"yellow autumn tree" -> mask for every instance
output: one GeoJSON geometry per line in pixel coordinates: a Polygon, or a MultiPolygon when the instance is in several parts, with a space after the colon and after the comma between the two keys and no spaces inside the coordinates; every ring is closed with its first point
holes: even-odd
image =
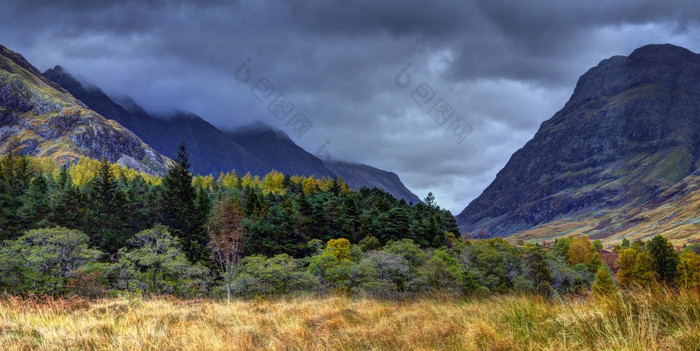
{"type": "Polygon", "coordinates": [[[601,266],[596,273],[594,281],[592,285],[592,290],[594,294],[597,298],[602,298],[609,297],[615,294],[617,290],[616,286],[611,274],[607,267],[601,266]]]}
{"type": "Polygon", "coordinates": [[[593,252],[595,249],[591,242],[587,236],[581,236],[579,237],[574,237],[571,242],[571,244],[567,252],[567,258],[570,265],[583,264],[588,264],[591,260],[593,256],[593,252]]]}
{"type": "Polygon", "coordinates": [[[318,190],[318,185],[313,175],[303,180],[303,192],[308,195],[309,194],[315,194],[318,190]]]}
{"type": "Polygon", "coordinates": [[[252,175],[248,172],[240,179],[240,182],[243,187],[253,187],[254,185],[254,183],[252,175]]]}
{"type": "Polygon", "coordinates": [[[224,187],[231,188],[236,188],[239,184],[239,179],[234,169],[230,172],[224,173],[220,173],[218,180],[217,178],[217,183],[224,186],[224,187]]]}
{"type": "Polygon", "coordinates": [[[332,239],[328,241],[326,247],[323,252],[325,254],[329,254],[335,257],[340,261],[346,260],[350,260],[350,248],[351,246],[349,240],[345,238],[340,238],[338,239],[332,239]]]}
{"type": "Polygon", "coordinates": [[[694,251],[690,249],[685,249],[681,255],[677,270],[678,274],[677,281],[678,285],[685,288],[700,287],[700,256],[694,251]]]}
{"type": "Polygon", "coordinates": [[[262,181],[261,188],[264,194],[271,192],[277,194],[284,194],[285,190],[286,190],[283,185],[284,178],[283,174],[277,171],[273,170],[264,177],[262,181]]]}
{"type": "Polygon", "coordinates": [[[654,260],[648,252],[641,251],[643,252],[638,252],[632,273],[632,280],[641,286],[647,286],[652,283],[657,281],[657,277],[655,269],[654,260]]]}
{"type": "Polygon", "coordinates": [[[617,274],[617,278],[618,282],[621,287],[627,287],[633,279],[633,275],[632,274],[634,269],[638,254],[636,250],[629,248],[620,251],[619,255],[616,261],[615,260],[615,265],[618,270],[617,274]]]}

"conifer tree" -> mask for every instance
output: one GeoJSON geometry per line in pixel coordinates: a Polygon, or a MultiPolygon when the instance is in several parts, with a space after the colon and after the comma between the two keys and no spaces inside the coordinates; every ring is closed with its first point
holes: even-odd
{"type": "Polygon", "coordinates": [[[429,192],[423,201],[428,208],[431,209],[435,207],[436,205],[435,201],[435,197],[432,192],[429,192]]]}
{"type": "Polygon", "coordinates": [[[10,145],[7,154],[0,158],[0,239],[10,239],[15,238],[21,234],[22,226],[21,219],[18,212],[22,204],[21,198],[28,187],[33,177],[33,169],[28,157],[20,157],[16,152],[17,145],[10,145]]]}
{"type": "Polygon", "coordinates": [[[455,218],[452,214],[451,211],[447,210],[448,211],[444,211],[444,219],[446,230],[447,231],[454,234],[455,236],[459,237],[461,234],[455,218]]]}
{"type": "Polygon", "coordinates": [[[56,188],[51,198],[51,221],[57,225],[68,228],[78,228],[84,219],[83,203],[84,204],[82,195],[79,189],[74,185],[67,166],[63,166],[60,171],[56,183],[56,188]]]}
{"type": "Polygon", "coordinates": [[[34,229],[54,226],[50,219],[51,207],[48,200],[48,188],[47,179],[40,173],[32,182],[23,197],[23,204],[19,211],[19,215],[22,221],[22,225],[23,229],[34,229]]]}
{"type": "Polygon", "coordinates": [[[119,211],[123,211],[124,202],[123,195],[118,196],[117,181],[111,169],[111,165],[104,157],[99,164],[96,176],[88,183],[88,219],[85,230],[90,236],[91,244],[108,253],[114,253],[120,248],[126,244],[128,236],[124,231],[125,223],[119,219],[119,211]]]}
{"type": "Polygon", "coordinates": [[[657,235],[648,243],[646,247],[653,260],[656,273],[661,281],[668,283],[672,283],[676,276],[677,268],[679,261],[679,256],[672,244],[668,239],[660,235],[657,235]]]}
{"type": "Polygon", "coordinates": [[[206,246],[207,238],[202,226],[202,222],[198,219],[196,204],[196,190],[192,184],[193,178],[190,172],[190,165],[185,143],[181,142],[179,146],[175,162],[169,169],[167,174],[163,177],[161,193],[161,205],[163,220],[166,225],[170,227],[172,234],[181,240],[184,251],[191,262],[206,260],[207,252],[206,246]]]}
{"type": "Polygon", "coordinates": [[[536,289],[542,294],[547,294],[552,290],[551,286],[552,276],[547,264],[544,254],[541,248],[537,247],[530,248],[530,253],[528,256],[528,260],[530,271],[530,275],[534,282],[536,289]]]}

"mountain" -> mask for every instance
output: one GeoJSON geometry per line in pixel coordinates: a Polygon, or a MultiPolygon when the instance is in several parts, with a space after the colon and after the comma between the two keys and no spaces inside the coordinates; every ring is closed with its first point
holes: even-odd
{"type": "Polygon", "coordinates": [[[656,197],[643,203],[631,202],[615,208],[602,208],[562,217],[513,234],[509,236],[510,240],[546,241],[550,242],[562,235],[586,235],[593,239],[599,239],[608,245],[619,243],[624,239],[631,241],[642,239],[647,240],[656,235],[663,235],[672,241],[678,247],[688,244],[700,242],[700,221],[697,215],[700,211],[700,174],[696,171],[682,181],[663,192],[656,197]]]}
{"type": "Polygon", "coordinates": [[[57,84],[47,79],[20,55],[0,45],[0,151],[4,153],[10,148],[17,148],[19,154],[52,158],[60,164],[75,162],[81,156],[99,159],[105,158],[112,162],[138,170],[153,174],[163,174],[171,161],[146,144],[132,132],[115,122],[107,119],[89,108],[57,84]]]}
{"type": "Polygon", "coordinates": [[[274,169],[286,174],[295,175],[309,175],[314,174],[317,178],[324,177],[337,178],[336,173],[325,166],[322,160],[311,154],[294,143],[285,132],[268,126],[258,122],[240,128],[234,131],[227,133],[228,137],[244,148],[248,152],[262,162],[270,169],[274,169]]]}
{"type": "Polygon", "coordinates": [[[247,171],[252,174],[261,175],[268,173],[270,169],[218,129],[203,119],[193,114],[178,112],[164,118],[157,118],[153,117],[132,101],[125,103],[127,108],[115,102],[101,90],[96,87],[84,85],[68,73],[61,66],[57,66],[44,72],[45,77],[63,87],[91,108],[108,118],[118,122],[141,137],[148,144],[163,154],[171,158],[175,157],[178,144],[185,139],[187,145],[193,172],[200,174],[211,174],[218,175],[220,171],[226,172],[235,167],[237,172],[244,175],[247,171]]]}
{"type": "Polygon", "coordinates": [[[540,229],[540,236],[575,231],[581,221],[591,221],[589,233],[603,237],[613,235],[629,220],[628,213],[657,206],[660,195],[674,199],[673,188],[691,180],[687,179],[698,167],[700,144],[700,56],[686,49],[667,44],[643,46],[627,56],[615,56],[604,60],[581,76],[569,101],[550,119],[543,122],[535,136],[513,155],[491,184],[456,217],[462,231],[485,236],[505,236],[521,231],[547,228],[548,223],[568,223],[555,230],[540,229]]]}
{"type": "Polygon", "coordinates": [[[121,97],[118,103],[97,87],[82,83],[67,72],[59,65],[43,73],[45,77],[64,88],[91,108],[106,117],[118,122],[132,131],[159,152],[170,157],[174,157],[179,143],[183,140],[187,142],[193,173],[215,175],[235,169],[238,174],[249,173],[262,176],[275,169],[285,174],[335,178],[340,173],[351,188],[374,187],[387,191],[394,196],[416,204],[421,200],[406,188],[396,174],[360,164],[334,162],[327,164],[312,154],[295,144],[284,132],[260,123],[245,126],[233,131],[223,132],[198,116],[180,112],[166,116],[152,116],[128,97],[121,97]]]}
{"type": "Polygon", "coordinates": [[[394,173],[375,168],[364,164],[360,164],[337,161],[329,161],[325,165],[338,174],[342,175],[343,179],[351,189],[358,189],[363,187],[367,187],[371,188],[375,187],[384,190],[388,192],[398,199],[403,199],[408,203],[418,204],[422,201],[402,184],[398,176],[394,173]]]}
{"type": "Polygon", "coordinates": [[[292,141],[285,132],[273,128],[261,123],[256,123],[240,128],[227,134],[254,156],[273,169],[280,170],[288,174],[314,174],[318,177],[328,177],[335,178],[339,174],[351,189],[358,190],[363,187],[376,188],[386,191],[398,199],[403,199],[408,203],[416,204],[422,201],[417,196],[407,189],[395,173],[383,170],[362,164],[331,160],[325,162],[301,148],[292,141]]]}

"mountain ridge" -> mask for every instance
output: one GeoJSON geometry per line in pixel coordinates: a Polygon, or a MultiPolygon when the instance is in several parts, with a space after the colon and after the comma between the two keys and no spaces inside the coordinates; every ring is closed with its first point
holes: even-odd
{"type": "MultiPolygon", "coordinates": [[[[150,114],[129,97],[121,97],[120,104],[94,85],[88,87],[58,65],[44,72],[45,77],[65,88],[87,105],[109,118],[117,121],[133,131],[156,149],[165,155],[175,157],[178,142],[186,139],[194,174],[211,174],[215,176],[222,172],[227,172],[235,168],[237,172],[263,176],[273,170],[292,175],[298,175],[336,178],[338,174],[333,168],[333,164],[329,164],[295,144],[284,131],[269,126],[260,122],[247,125],[231,131],[222,131],[195,114],[180,112],[165,116],[155,116],[150,114]]],[[[348,181],[350,187],[357,190],[363,187],[377,187],[409,202],[417,203],[421,200],[408,190],[395,173],[362,164],[344,163],[342,176],[348,181]]]]}
{"type": "Polygon", "coordinates": [[[333,160],[325,162],[326,166],[337,173],[342,175],[343,179],[348,185],[352,189],[356,190],[363,187],[375,187],[386,190],[397,198],[405,200],[407,203],[415,205],[422,202],[420,198],[407,189],[400,180],[397,174],[390,171],[386,171],[364,164],[333,160]]]}
{"type": "Polygon", "coordinates": [[[695,171],[699,163],[700,91],[700,55],[669,44],[645,46],[633,51],[629,56],[616,56],[603,60],[581,76],[569,101],[550,119],[542,123],[535,136],[513,155],[489,186],[456,217],[462,231],[485,236],[507,236],[568,215],[604,208],[613,209],[636,201],[641,203],[657,196],[695,171]]]}
{"type": "Polygon", "coordinates": [[[15,148],[18,154],[53,158],[59,164],[76,162],[82,155],[97,159],[105,158],[111,162],[152,174],[163,174],[171,161],[145,143],[133,133],[118,123],[107,119],[89,108],[61,87],[47,79],[34,67],[19,54],[0,45],[0,151],[7,152],[9,148],[15,148]]]}
{"type": "Polygon", "coordinates": [[[83,83],[74,78],[59,65],[46,71],[44,76],[71,91],[76,97],[95,110],[110,119],[117,121],[143,138],[145,142],[152,146],[160,152],[172,158],[176,156],[177,146],[182,140],[186,140],[191,158],[192,169],[195,173],[204,174],[217,174],[222,171],[228,171],[233,164],[238,165],[238,172],[257,174],[266,173],[267,167],[211,124],[195,115],[182,112],[175,113],[167,119],[154,117],[134,103],[129,111],[119,104],[113,101],[110,97],[97,87],[86,88],[83,83]]]}

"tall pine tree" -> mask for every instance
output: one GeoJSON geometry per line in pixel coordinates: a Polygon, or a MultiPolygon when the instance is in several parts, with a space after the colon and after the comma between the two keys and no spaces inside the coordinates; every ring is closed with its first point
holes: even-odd
{"type": "Polygon", "coordinates": [[[119,217],[119,213],[123,213],[124,201],[124,195],[120,193],[117,187],[117,181],[114,174],[111,169],[111,165],[107,160],[103,158],[99,165],[96,176],[88,184],[88,219],[85,231],[90,234],[91,244],[108,253],[116,253],[118,249],[126,245],[128,238],[128,234],[124,215],[119,217]]]}
{"type": "Polygon", "coordinates": [[[202,261],[207,261],[208,252],[207,247],[207,236],[203,228],[204,219],[200,215],[196,204],[197,197],[196,190],[192,183],[193,177],[190,171],[189,158],[184,141],[179,146],[175,162],[169,169],[167,174],[163,177],[161,193],[161,210],[164,223],[171,228],[171,233],[181,241],[185,252],[189,260],[193,262],[202,261]]]}
{"type": "Polygon", "coordinates": [[[34,229],[54,226],[50,218],[51,207],[49,202],[48,193],[49,187],[46,178],[40,173],[32,182],[23,197],[23,206],[17,211],[21,219],[23,229],[34,229]]]}

